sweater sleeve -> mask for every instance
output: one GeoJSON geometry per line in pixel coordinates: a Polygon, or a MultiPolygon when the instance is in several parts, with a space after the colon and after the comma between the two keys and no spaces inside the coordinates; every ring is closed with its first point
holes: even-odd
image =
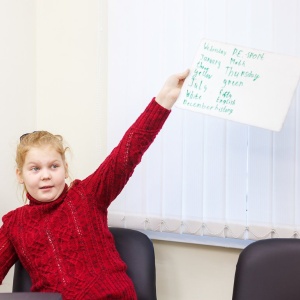
{"type": "Polygon", "coordinates": [[[166,109],[157,103],[154,97],[144,111],[126,132],[117,147],[116,146],[96,171],[84,180],[82,183],[90,197],[97,200],[97,204],[101,209],[106,209],[109,205],[119,194],[122,190],[133,173],[134,169],[140,162],[144,153],[152,143],[159,132],[170,113],[170,110],[166,109]]]}
{"type": "Polygon", "coordinates": [[[8,272],[13,265],[17,260],[17,255],[13,246],[6,234],[3,225],[0,229],[0,284],[2,284],[2,282],[8,272]]]}

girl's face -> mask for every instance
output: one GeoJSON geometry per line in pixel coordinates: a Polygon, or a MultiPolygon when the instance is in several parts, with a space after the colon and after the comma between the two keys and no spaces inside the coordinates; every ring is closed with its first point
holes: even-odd
{"type": "Polygon", "coordinates": [[[65,180],[68,176],[67,171],[67,166],[59,153],[50,146],[46,146],[44,147],[33,147],[27,152],[22,170],[17,170],[17,174],[18,180],[21,184],[25,184],[26,189],[31,196],[35,199],[42,202],[50,202],[56,200],[61,194],[65,186],[65,180]]]}

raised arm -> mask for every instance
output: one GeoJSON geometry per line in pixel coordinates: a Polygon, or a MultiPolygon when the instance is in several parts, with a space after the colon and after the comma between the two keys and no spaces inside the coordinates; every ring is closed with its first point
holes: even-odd
{"type": "Polygon", "coordinates": [[[168,78],[157,96],[150,103],[143,112],[126,132],[118,145],[110,154],[95,172],[81,182],[85,187],[85,189],[92,199],[97,199],[97,205],[104,209],[114,200],[124,187],[134,170],[141,160],[143,155],[151,144],[162,127],[168,116],[173,105],[176,101],[179,95],[183,83],[189,72],[188,70],[182,73],[173,75],[168,78]]]}

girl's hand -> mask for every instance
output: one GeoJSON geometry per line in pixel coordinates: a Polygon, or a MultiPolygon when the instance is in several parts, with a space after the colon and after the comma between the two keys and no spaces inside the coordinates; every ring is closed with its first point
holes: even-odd
{"type": "Polygon", "coordinates": [[[156,102],[167,109],[171,109],[174,104],[176,101],[180,93],[183,84],[185,80],[189,73],[189,72],[188,68],[187,70],[181,73],[177,74],[175,74],[169,77],[162,88],[158,94],[156,98],[156,102]]]}

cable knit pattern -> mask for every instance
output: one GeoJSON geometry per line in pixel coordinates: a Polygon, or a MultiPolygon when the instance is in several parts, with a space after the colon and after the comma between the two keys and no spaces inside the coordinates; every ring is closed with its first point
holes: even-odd
{"type": "Polygon", "coordinates": [[[18,258],[29,273],[32,280],[32,291],[59,292],[63,295],[63,298],[72,300],[79,299],[113,299],[132,300],[136,298],[133,284],[126,273],[126,265],[121,259],[115,247],[112,235],[107,226],[107,209],[109,205],[119,194],[132,174],[136,166],[141,160],[142,156],[153,141],[169,115],[170,111],[162,107],[153,98],[150,104],[125,134],[121,141],[95,172],[83,180],[75,180],[68,189],[67,185],[59,198],[52,202],[46,203],[38,202],[28,194],[29,204],[19,208],[3,216],[3,224],[0,230],[0,283],[8,271],[18,258]]]}

